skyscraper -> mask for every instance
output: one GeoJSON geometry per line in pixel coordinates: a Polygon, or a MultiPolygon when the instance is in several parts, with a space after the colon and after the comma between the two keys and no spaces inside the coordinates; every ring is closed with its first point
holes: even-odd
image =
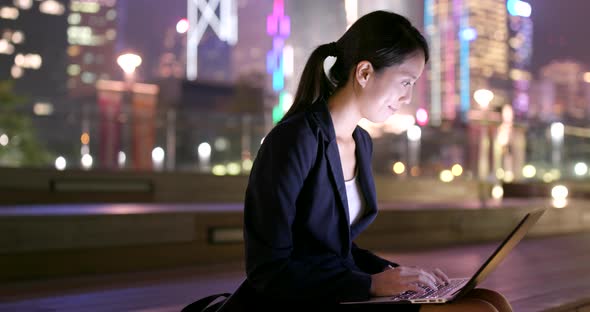
{"type": "Polygon", "coordinates": [[[496,96],[491,104],[491,109],[510,102],[509,93],[511,83],[509,79],[510,58],[508,24],[508,12],[504,0],[425,0],[425,28],[431,47],[431,60],[429,68],[430,94],[431,92],[430,106],[432,121],[436,124],[443,120],[453,120],[459,118],[468,123],[468,112],[473,109],[478,109],[472,95],[476,89],[485,88],[492,90],[496,96]]]}
{"type": "Polygon", "coordinates": [[[67,20],[69,25],[67,31],[68,46],[67,53],[69,60],[67,71],[69,78],[67,84],[70,96],[85,96],[94,94],[96,81],[100,79],[111,79],[116,70],[115,55],[115,40],[117,36],[116,25],[117,14],[116,5],[116,0],[70,0],[70,13],[67,20]]]}
{"type": "Polygon", "coordinates": [[[206,0],[188,0],[187,5],[188,9],[187,13],[189,25],[187,36],[187,49],[186,70],[187,80],[194,80],[200,77],[201,72],[205,74],[205,80],[227,81],[231,76],[231,63],[230,58],[231,46],[235,45],[238,40],[238,23],[237,0],[231,0],[210,1],[206,0]]]}
{"type": "Polygon", "coordinates": [[[530,5],[521,1],[516,1],[512,0],[507,2],[507,9],[509,13],[509,39],[508,41],[510,49],[510,78],[513,82],[512,99],[512,105],[514,109],[515,117],[520,120],[527,119],[530,102],[529,94],[532,77],[530,69],[532,58],[532,47],[533,23],[530,14],[530,5]]]}
{"type": "Polygon", "coordinates": [[[468,125],[467,166],[472,171],[479,169],[480,177],[487,175],[490,162],[497,169],[504,168],[511,173],[510,177],[518,176],[518,172],[512,172],[513,168],[520,168],[524,160],[522,156],[525,148],[522,129],[512,128],[512,119],[508,122],[502,119],[501,110],[514,112],[514,118],[525,117],[528,109],[528,96],[530,76],[530,59],[532,51],[532,24],[530,20],[531,6],[527,2],[518,0],[425,0],[425,29],[431,48],[431,60],[427,70],[430,84],[430,109],[432,125],[439,125],[446,121],[459,121],[468,125]],[[490,104],[480,108],[473,95],[477,89],[488,89],[492,91],[493,98],[490,104]],[[502,160],[506,158],[510,158],[509,165],[502,164],[502,160]],[[495,138],[488,144],[490,136],[495,138]]]}
{"type": "Polygon", "coordinates": [[[541,68],[540,75],[541,80],[540,84],[544,85],[547,90],[551,90],[550,95],[554,95],[548,100],[550,105],[542,107],[541,116],[545,117],[547,121],[563,120],[569,123],[579,121],[587,121],[590,116],[590,102],[588,96],[588,82],[584,80],[585,72],[585,66],[578,62],[567,60],[565,61],[555,61],[541,68]]]}
{"type": "Polygon", "coordinates": [[[266,52],[271,48],[272,40],[267,33],[267,16],[271,14],[273,7],[273,0],[242,0],[238,2],[238,42],[233,46],[232,53],[232,81],[243,80],[254,80],[266,87],[270,88],[271,78],[260,80],[260,76],[266,75],[266,52]]]}
{"type": "Polygon", "coordinates": [[[165,31],[164,40],[162,48],[162,52],[154,66],[152,75],[156,78],[161,79],[173,78],[180,79],[184,79],[186,76],[185,72],[186,68],[186,30],[188,27],[188,21],[185,19],[181,19],[178,23],[176,27],[170,27],[165,31]]]}
{"type": "Polygon", "coordinates": [[[0,79],[14,80],[16,91],[26,96],[31,103],[40,103],[34,110],[38,113],[44,114],[53,111],[52,100],[65,94],[65,78],[66,59],[63,52],[66,48],[66,0],[49,0],[41,2],[30,0],[16,0],[7,5],[0,5],[0,79]]]}

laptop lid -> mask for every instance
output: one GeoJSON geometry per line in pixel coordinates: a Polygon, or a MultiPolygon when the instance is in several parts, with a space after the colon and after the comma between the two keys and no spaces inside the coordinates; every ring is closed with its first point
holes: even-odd
{"type": "Polygon", "coordinates": [[[458,299],[473,289],[485,279],[504,259],[510,252],[522,239],[526,235],[530,229],[538,220],[547,209],[540,209],[526,214],[520,222],[491,255],[473,276],[465,286],[461,288],[453,298],[453,300],[458,299]]]}

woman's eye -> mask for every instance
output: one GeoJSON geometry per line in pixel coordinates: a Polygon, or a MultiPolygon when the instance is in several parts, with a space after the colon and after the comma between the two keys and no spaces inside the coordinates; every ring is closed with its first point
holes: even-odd
{"type": "Polygon", "coordinates": [[[411,82],[404,82],[401,84],[405,87],[407,87],[411,85],[411,82]]]}

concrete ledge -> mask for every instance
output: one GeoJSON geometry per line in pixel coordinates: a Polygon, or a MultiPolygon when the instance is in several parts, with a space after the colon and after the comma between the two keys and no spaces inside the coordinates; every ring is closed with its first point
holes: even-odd
{"type": "Polygon", "coordinates": [[[153,192],[153,186],[150,180],[120,180],[106,179],[52,179],[50,182],[50,190],[54,192],[105,192],[103,193],[112,192],[128,192],[151,193],[153,192]]]}
{"type": "MultiPolygon", "coordinates": [[[[194,173],[172,172],[101,171],[82,171],[78,170],[60,171],[48,169],[22,169],[0,168],[0,201],[0,205],[28,204],[73,203],[187,203],[201,202],[224,203],[243,202],[244,196],[248,181],[248,176],[227,176],[219,177],[194,173]]],[[[474,181],[458,180],[451,183],[442,183],[435,179],[401,179],[391,176],[374,176],[379,201],[388,202],[392,201],[433,202],[473,201],[489,197],[491,186],[474,181]]]]}
{"type": "MultiPolygon", "coordinates": [[[[159,213],[76,216],[68,215],[42,216],[0,216],[0,281],[24,280],[77,275],[140,271],[181,266],[243,261],[243,244],[239,236],[242,226],[242,214],[240,210],[222,211],[186,210],[175,212],[163,210],[159,213]]],[[[361,246],[372,250],[395,251],[479,242],[496,241],[501,240],[526,212],[542,207],[521,206],[512,208],[415,210],[382,210],[374,223],[355,241],[361,246]]],[[[532,230],[529,236],[543,236],[590,231],[590,209],[581,202],[572,201],[566,209],[550,209],[532,230]]]]}
{"type": "MultiPolygon", "coordinates": [[[[0,168],[0,205],[30,204],[71,203],[226,203],[243,202],[244,196],[248,181],[248,176],[227,176],[219,177],[187,172],[98,171],[84,171],[76,170],[60,171],[48,169],[28,169],[0,168]]],[[[406,202],[419,203],[464,202],[488,200],[490,198],[492,185],[474,180],[458,179],[450,183],[443,183],[433,178],[414,178],[402,179],[389,175],[376,175],[375,180],[378,202],[406,202]]],[[[529,198],[535,196],[549,198],[550,189],[554,184],[505,184],[505,197],[514,197],[529,198]]],[[[568,187],[571,198],[590,198],[590,183],[577,181],[560,182],[568,187]]]]}
{"type": "Polygon", "coordinates": [[[210,244],[209,233],[210,228],[241,226],[242,218],[241,213],[230,212],[208,213],[201,213],[133,215],[84,216],[80,217],[62,216],[33,218],[29,216],[4,218],[0,218],[0,225],[13,224],[9,229],[2,228],[2,250],[0,254],[0,282],[51,278],[80,275],[144,271],[160,268],[167,268],[180,266],[205,265],[235,261],[243,257],[243,244],[210,244]],[[43,237],[52,230],[57,233],[43,237]]]}
{"type": "Polygon", "coordinates": [[[147,214],[145,215],[119,215],[115,217],[102,215],[80,216],[58,216],[6,217],[0,218],[0,254],[6,254],[70,249],[112,247],[155,244],[164,243],[190,242],[195,240],[195,221],[193,216],[182,214],[147,214]]]}

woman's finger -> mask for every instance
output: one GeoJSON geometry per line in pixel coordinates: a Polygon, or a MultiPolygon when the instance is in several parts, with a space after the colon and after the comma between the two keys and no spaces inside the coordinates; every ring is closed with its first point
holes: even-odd
{"type": "Polygon", "coordinates": [[[433,285],[435,285],[434,289],[437,289],[436,284],[438,284],[438,280],[436,276],[433,274],[427,271],[423,270],[422,269],[420,273],[425,276],[431,281],[433,285]]]}
{"type": "Polygon", "coordinates": [[[436,284],[431,277],[425,274],[421,274],[418,279],[419,284],[426,286],[432,289],[437,289],[436,284]]]}
{"type": "Polygon", "coordinates": [[[427,286],[433,289],[437,289],[436,285],[436,281],[434,277],[423,270],[417,269],[413,270],[408,270],[405,272],[401,272],[400,277],[402,283],[405,284],[416,283],[420,285],[427,286]]]}
{"type": "Polygon", "coordinates": [[[436,268],[433,273],[440,279],[444,282],[440,284],[449,284],[450,282],[450,281],[447,275],[441,270],[437,268],[436,268]]]}
{"type": "Polygon", "coordinates": [[[434,271],[430,271],[428,272],[434,279],[435,284],[438,286],[438,285],[442,285],[446,284],[446,283],[445,279],[436,272],[436,270],[434,271]]]}

